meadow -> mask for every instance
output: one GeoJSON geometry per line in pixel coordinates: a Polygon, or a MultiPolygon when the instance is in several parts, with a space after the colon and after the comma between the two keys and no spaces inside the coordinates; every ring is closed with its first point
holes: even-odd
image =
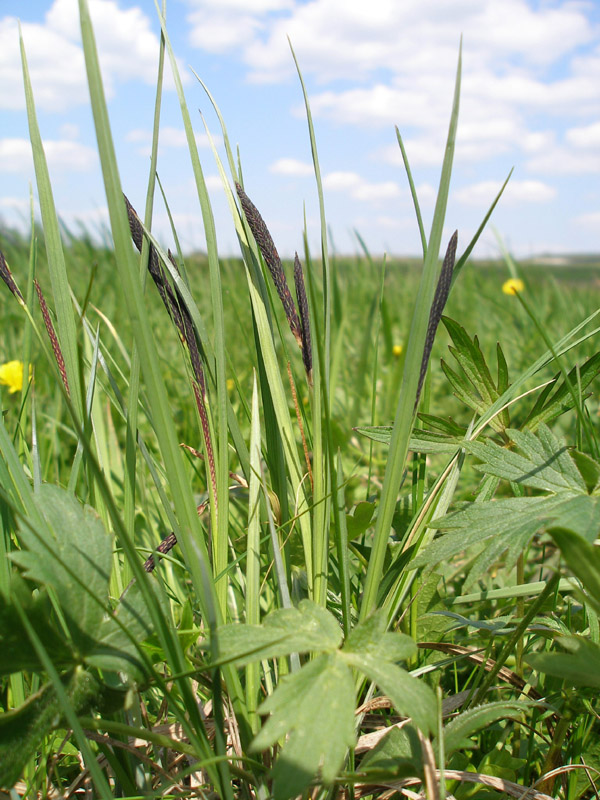
{"type": "Polygon", "coordinates": [[[504,258],[486,264],[471,259],[472,242],[443,237],[459,109],[460,61],[437,202],[429,232],[412,193],[424,251],[413,259],[374,258],[359,235],[355,257],[330,251],[310,105],[306,109],[322,216],[322,249],[282,263],[223,132],[227,157],[220,170],[241,246],[239,258],[219,254],[206,186],[165,26],[161,54],[174,70],[207,239],[207,253],[185,255],[178,249],[176,229],[166,248],[151,235],[159,120],[157,113],[146,207],[134,209],[123,199],[86,0],[79,0],[83,44],[110,219],[105,245],[61,226],[47,170],[23,48],[23,70],[41,216],[29,236],[0,230],[1,390],[0,457],[0,784],[6,797],[397,798],[586,798],[595,796],[599,773],[600,595],[599,299],[598,259],[580,258],[558,266],[504,258]]]}

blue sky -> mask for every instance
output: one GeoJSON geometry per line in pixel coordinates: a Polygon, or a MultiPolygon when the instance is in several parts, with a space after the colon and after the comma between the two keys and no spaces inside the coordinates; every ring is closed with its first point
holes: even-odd
{"type": "MultiPolygon", "coordinates": [[[[511,167],[516,168],[506,193],[491,222],[514,254],[600,252],[600,2],[555,0],[167,0],[167,26],[185,81],[186,95],[198,137],[199,154],[211,193],[221,252],[237,253],[237,242],[198,109],[214,134],[219,130],[209,102],[190,67],[204,80],[221,108],[231,141],[240,147],[246,190],[264,215],[282,255],[301,248],[305,208],[311,245],[318,251],[318,206],[301,91],[286,37],[291,38],[310,94],[325,192],[326,214],[337,251],[357,252],[353,231],[357,229],[373,253],[418,254],[419,238],[393,125],[398,125],[406,144],[426,223],[430,221],[443,156],[460,36],[464,38],[463,85],[455,167],[447,216],[447,237],[458,227],[460,245],[466,246],[511,167]]],[[[21,227],[28,215],[29,185],[33,178],[19,56],[17,18],[21,21],[39,119],[59,214],[70,227],[78,220],[93,230],[106,219],[106,205],[100,176],[80,42],[77,0],[4,0],[0,5],[0,220],[21,227]]],[[[144,208],[160,30],[153,0],[89,0],[102,66],[123,186],[135,207],[144,208]]],[[[177,98],[168,79],[163,101],[159,171],[184,247],[203,247],[204,237],[177,98]]],[[[171,244],[164,207],[158,202],[153,226],[164,243],[171,244]]],[[[482,257],[497,255],[498,245],[491,227],[475,253],[482,257]]]]}

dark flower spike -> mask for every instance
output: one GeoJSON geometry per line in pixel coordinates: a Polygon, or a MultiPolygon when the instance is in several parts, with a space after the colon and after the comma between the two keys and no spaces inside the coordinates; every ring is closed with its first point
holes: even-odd
{"type": "Polygon", "coordinates": [[[458,232],[455,231],[449,242],[431,308],[420,371],[419,380],[415,402],[415,411],[419,401],[437,329],[443,313],[449,294],[454,266],[457,246],[458,232]]]}
{"type": "MultiPolygon", "coordinates": [[[[150,243],[149,247],[148,270],[158,290],[164,305],[171,316],[182,337],[184,337],[184,328],[179,307],[172,288],[168,282],[154,246],[150,243]]],[[[136,212],[125,195],[123,195],[126,205],[131,235],[137,250],[141,253],[144,235],[143,227],[136,212]]]]}
{"type": "Polygon", "coordinates": [[[34,284],[37,294],[44,322],[51,344],[63,384],[68,395],[70,396],[70,390],[66,370],[65,363],[58,339],[49,313],[48,307],[37,279],[34,279],[34,284]]]}
{"type": "MultiPolygon", "coordinates": [[[[157,545],[156,550],[157,553],[166,554],[174,547],[177,542],[175,533],[172,532],[157,545]]],[[[155,568],[156,565],[154,556],[152,553],[144,563],[144,568],[146,572],[152,572],[155,568]]]]}
{"type": "Polygon", "coordinates": [[[24,299],[16,284],[2,252],[0,250],[0,276],[7,286],[13,295],[23,303],[24,303],[24,299]]]}
{"type": "Polygon", "coordinates": [[[240,184],[236,182],[236,190],[249,226],[271,275],[286,315],[291,331],[300,347],[302,347],[302,335],[300,323],[293,300],[285,276],[279,256],[265,222],[257,209],[245,193],[240,184]]]}
{"type": "Polygon", "coordinates": [[[309,312],[308,304],[303,275],[302,266],[296,251],[294,262],[294,278],[300,318],[302,340],[301,345],[303,361],[305,368],[309,385],[312,385],[312,351],[309,312]]]}
{"type": "MultiPolygon", "coordinates": [[[[206,406],[206,386],[204,370],[193,323],[189,310],[177,287],[173,288],[166,278],[165,272],[154,247],[150,242],[148,269],[156,285],[164,305],[176,325],[182,340],[187,346],[193,373],[192,386],[199,414],[207,451],[210,478],[215,500],[217,495],[215,463],[210,432],[210,428],[206,406]]],[[[137,249],[141,252],[144,234],[143,226],[137,214],[124,194],[132,239],[137,249]]],[[[179,270],[171,251],[169,249],[168,257],[179,275],[179,270]]]]}

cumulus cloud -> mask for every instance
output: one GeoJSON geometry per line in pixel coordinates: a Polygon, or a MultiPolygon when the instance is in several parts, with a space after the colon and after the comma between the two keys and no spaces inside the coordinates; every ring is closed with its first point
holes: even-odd
{"type": "Polygon", "coordinates": [[[323,185],[325,189],[335,192],[347,192],[355,199],[368,202],[377,202],[397,197],[400,193],[399,185],[392,181],[380,182],[369,182],[356,173],[349,171],[336,171],[326,174],[323,178],[323,185]]]}
{"type": "MultiPolygon", "coordinates": [[[[22,22],[22,30],[36,103],[40,109],[60,111],[89,101],[79,22],[77,0],[54,0],[42,23],[22,22]]],[[[156,82],[158,62],[159,38],[152,30],[150,19],[138,5],[125,9],[115,0],[88,0],[107,95],[112,96],[117,81],[140,80],[150,85],[156,82]]],[[[24,107],[17,18],[8,16],[0,20],[0,86],[11,88],[0,92],[0,107],[15,109],[24,107]]],[[[168,89],[172,84],[170,73],[165,70],[165,85],[168,89]]]]}
{"type": "Polygon", "coordinates": [[[600,211],[593,212],[589,212],[579,216],[574,219],[575,223],[583,228],[594,231],[598,231],[600,228],[600,211]]]}
{"type": "MultiPolygon", "coordinates": [[[[159,149],[172,148],[187,148],[187,139],[184,128],[177,128],[169,126],[165,126],[160,129],[159,138],[159,149]]],[[[149,155],[151,151],[152,131],[145,129],[132,129],[125,136],[126,141],[139,145],[138,152],[142,155],[149,155]]],[[[197,146],[204,148],[210,147],[210,141],[209,136],[205,133],[196,133],[195,138],[197,146]]],[[[222,139],[220,135],[211,134],[215,146],[218,147],[222,145],[222,139]]]]}
{"type": "MultiPolygon", "coordinates": [[[[557,196],[557,189],[541,181],[534,180],[516,181],[510,180],[502,196],[501,202],[505,205],[515,205],[529,203],[549,202],[557,196]]],[[[468,205],[489,206],[501,187],[501,183],[494,181],[483,181],[459,189],[453,195],[458,202],[468,205]]]]}
{"type": "MultiPolygon", "coordinates": [[[[324,117],[336,124],[371,128],[398,125],[412,150],[411,164],[427,166],[439,165],[447,128],[460,36],[464,35],[462,97],[456,156],[458,162],[473,163],[513,153],[529,155],[528,169],[544,172],[552,157],[554,125],[568,114],[582,118],[581,132],[575,131],[563,141],[563,167],[579,172],[578,160],[570,157],[585,137],[597,137],[597,129],[586,130],[585,116],[600,115],[600,49],[591,15],[583,3],[569,2],[534,4],[525,0],[463,0],[458,4],[440,0],[313,0],[258,0],[254,3],[231,0],[216,4],[210,0],[186,0],[190,9],[190,39],[196,47],[228,54],[245,65],[249,81],[282,82],[295,72],[286,36],[291,39],[303,73],[321,88],[311,92],[311,107],[315,117],[324,117]]],[[[393,147],[378,153],[383,160],[400,163],[398,149],[393,147]]],[[[293,112],[304,116],[304,108],[297,107],[293,112]]]]}
{"type": "MultiPolygon", "coordinates": [[[[96,151],[88,146],[69,140],[45,140],[43,144],[49,168],[61,171],[80,172],[89,170],[98,165],[96,151]]],[[[30,172],[33,167],[30,141],[23,138],[5,138],[0,140],[0,172],[30,172]]]]}
{"type": "Polygon", "coordinates": [[[283,158],[276,161],[269,166],[269,171],[276,174],[288,176],[295,176],[300,177],[314,175],[314,168],[311,163],[305,162],[292,158],[283,158]]]}

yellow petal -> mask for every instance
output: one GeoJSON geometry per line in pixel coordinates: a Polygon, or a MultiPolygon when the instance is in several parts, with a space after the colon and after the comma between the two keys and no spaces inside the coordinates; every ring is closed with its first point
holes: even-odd
{"type": "Polygon", "coordinates": [[[504,283],[502,287],[503,293],[510,295],[514,295],[518,293],[523,291],[525,287],[524,283],[521,279],[515,278],[511,278],[504,283]]]}

